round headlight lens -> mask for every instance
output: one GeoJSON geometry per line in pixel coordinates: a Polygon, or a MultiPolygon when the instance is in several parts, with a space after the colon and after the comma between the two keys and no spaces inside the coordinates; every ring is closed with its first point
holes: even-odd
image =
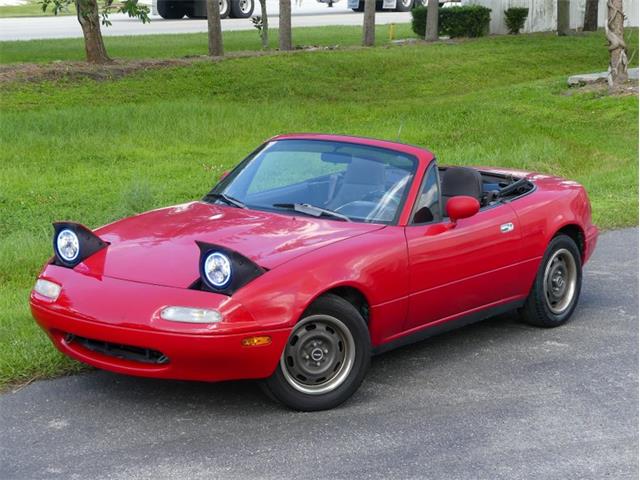
{"type": "Polygon", "coordinates": [[[231,264],[228,257],[219,252],[213,252],[206,257],[204,264],[204,275],[206,276],[206,280],[215,288],[223,288],[228,285],[231,279],[231,264]]]}
{"type": "Polygon", "coordinates": [[[67,262],[72,262],[77,259],[80,251],[78,237],[74,232],[68,229],[60,231],[56,240],[56,244],[57,252],[61,259],[67,262]]]}

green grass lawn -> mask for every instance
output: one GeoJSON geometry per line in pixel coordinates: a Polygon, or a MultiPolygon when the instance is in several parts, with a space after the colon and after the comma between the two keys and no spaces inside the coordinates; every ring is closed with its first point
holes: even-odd
{"type": "MultiPolygon", "coordinates": [[[[0,18],[11,17],[25,17],[48,16],[53,16],[52,8],[50,7],[45,11],[42,10],[42,5],[36,0],[26,0],[25,3],[18,5],[8,5],[0,6],[0,18]]],[[[62,11],[57,15],[75,15],[75,5],[71,4],[66,11],[62,11]]]]}
{"type": "MultiPolygon", "coordinates": [[[[205,33],[191,33],[189,34],[174,34],[131,36],[105,36],[104,41],[109,54],[115,58],[137,59],[142,58],[172,58],[207,54],[207,37],[205,33]]],[[[65,38],[67,39],[16,41],[0,42],[0,63],[35,62],[48,62],[60,60],[84,60],[83,40],[79,38],[65,38]]],[[[344,26],[329,26],[331,27],[299,28],[293,30],[294,45],[345,46],[361,45],[362,33],[361,28],[344,26]]],[[[230,52],[262,49],[258,30],[254,30],[224,32],[225,51],[230,52]]],[[[385,25],[376,26],[377,45],[388,44],[389,27],[385,25]]],[[[395,39],[414,38],[409,24],[396,25],[395,39]]],[[[270,31],[270,46],[276,49],[278,41],[278,30],[270,31]]],[[[247,25],[251,25],[248,18],[247,25]]]]}
{"type": "MultiPolygon", "coordinates": [[[[201,62],[191,66],[141,72],[118,80],[97,82],[91,80],[4,84],[0,96],[0,385],[77,370],[78,365],[58,355],[31,319],[26,300],[39,269],[51,253],[51,221],[66,219],[78,221],[92,227],[144,210],[198,198],[214,184],[219,174],[236,163],[267,137],[284,132],[329,132],[395,139],[401,129],[401,141],[430,147],[444,164],[482,164],[529,169],[561,175],[583,182],[592,196],[595,222],[606,229],[637,224],[638,210],[638,97],[614,97],[585,93],[567,95],[566,75],[606,69],[607,55],[603,33],[582,36],[527,35],[486,38],[454,44],[421,45],[234,59],[218,63],[201,62]]],[[[108,39],[112,55],[124,55],[126,47],[140,56],[164,55],[155,38],[136,37],[127,44],[108,39]]],[[[197,44],[197,36],[177,36],[178,48],[165,39],[165,54],[203,53],[205,43],[197,44]]],[[[71,54],[71,46],[60,40],[29,50],[41,61],[71,54]],[[58,52],[49,57],[37,49],[58,52]]],[[[3,61],[28,61],[17,44],[2,45],[3,61]]],[[[315,31],[299,32],[298,38],[339,43],[315,31]]],[[[360,29],[343,29],[352,39],[359,39],[360,29]]],[[[227,50],[237,48],[228,35],[227,50]]],[[[630,48],[637,49],[636,34],[630,48]]]]}

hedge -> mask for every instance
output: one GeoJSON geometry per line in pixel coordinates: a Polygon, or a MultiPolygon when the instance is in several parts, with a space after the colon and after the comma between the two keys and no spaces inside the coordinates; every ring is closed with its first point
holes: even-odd
{"type": "MultiPolygon", "coordinates": [[[[489,34],[490,13],[492,9],[477,5],[470,5],[468,6],[439,8],[438,21],[439,31],[439,35],[452,37],[479,37],[489,34]]],[[[412,10],[412,29],[419,37],[425,37],[427,7],[420,6],[412,10]]]]}

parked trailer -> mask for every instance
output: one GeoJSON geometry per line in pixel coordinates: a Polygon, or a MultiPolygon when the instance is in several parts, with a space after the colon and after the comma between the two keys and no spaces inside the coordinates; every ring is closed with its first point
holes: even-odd
{"type": "MultiPolygon", "coordinates": [[[[152,5],[152,12],[160,16],[165,19],[180,19],[184,17],[193,18],[206,18],[206,0],[153,0],[152,5]]],[[[220,14],[221,18],[249,18],[253,13],[255,6],[254,0],[220,0],[220,14]]]]}
{"type": "MultiPolygon", "coordinates": [[[[206,0],[153,0],[152,5],[152,12],[160,16],[165,19],[180,19],[184,17],[193,18],[206,18],[206,0]]],[[[253,14],[255,6],[255,0],[220,0],[220,12],[221,18],[248,18],[253,14]]],[[[380,0],[376,2],[376,10],[390,10],[402,12],[409,11],[416,6],[421,5],[426,5],[426,0],[380,0]]],[[[362,12],[364,9],[364,0],[348,0],[348,7],[357,12],[362,12]]],[[[331,7],[340,0],[316,0],[317,2],[326,4],[331,7]]]]}

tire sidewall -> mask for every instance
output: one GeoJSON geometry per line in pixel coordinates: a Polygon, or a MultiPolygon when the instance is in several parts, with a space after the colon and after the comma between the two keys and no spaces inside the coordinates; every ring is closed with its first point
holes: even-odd
{"type": "Polygon", "coordinates": [[[315,411],[333,408],[343,403],[357,390],[364,378],[370,362],[371,350],[369,331],[364,320],[354,306],[342,298],[332,295],[327,295],[316,300],[303,314],[300,321],[312,315],[322,314],[337,318],[349,329],[353,337],[355,345],[355,358],[351,371],[342,384],[330,392],[317,395],[305,394],[297,390],[289,384],[282,371],[280,361],[273,375],[264,381],[265,387],[273,397],[293,409],[304,411],[315,411]]]}
{"type": "Polygon", "coordinates": [[[582,260],[577,246],[571,238],[565,235],[557,235],[550,243],[546,250],[536,278],[535,298],[539,311],[541,308],[546,321],[551,325],[560,325],[566,322],[572,314],[576,307],[580,296],[582,281],[582,260]],[[557,314],[551,311],[547,303],[544,292],[544,275],[548,263],[556,251],[561,249],[565,249],[569,251],[574,258],[576,265],[576,287],[574,295],[570,305],[564,312],[557,314]]]}

